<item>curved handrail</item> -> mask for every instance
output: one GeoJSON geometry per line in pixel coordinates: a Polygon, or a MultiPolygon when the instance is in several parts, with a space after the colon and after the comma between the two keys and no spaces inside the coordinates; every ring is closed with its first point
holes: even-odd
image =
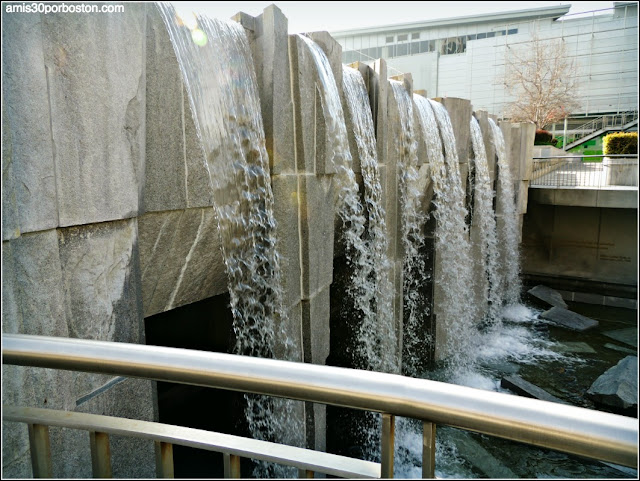
{"type": "Polygon", "coordinates": [[[100,341],[11,334],[4,334],[2,342],[3,363],[110,374],[242,391],[380,412],[451,426],[637,468],[638,440],[637,419],[582,408],[432,381],[376,372],[174,348],[100,341]]]}

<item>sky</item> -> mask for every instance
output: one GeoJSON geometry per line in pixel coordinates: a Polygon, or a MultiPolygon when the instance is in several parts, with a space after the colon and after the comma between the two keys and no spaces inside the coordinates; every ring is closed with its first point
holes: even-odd
{"type": "Polygon", "coordinates": [[[571,4],[570,14],[609,8],[613,6],[613,1],[554,1],[490,1],[444,1],[440,2],[426,1],[371,1],[367,2],[357,1],[251,1],[179,2],[180,11],[189,10],[219,19],[226,19],[241,11],[253,16],[258,16],[267,5],[276,4],[289,20],[289,33],[295,33],[328,30],[333,31],[348,29],[454,17],[571,4]]]}

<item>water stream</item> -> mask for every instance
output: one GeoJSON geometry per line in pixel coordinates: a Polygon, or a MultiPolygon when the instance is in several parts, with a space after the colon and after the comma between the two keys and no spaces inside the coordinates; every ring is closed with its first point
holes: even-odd
{"type": "Polygon", "coordinates": [[[493,204],[494,195],[490,180],[486,151],[480,126],[476,118],[472,117],[470,122],[472,146],[474,154],[473,165],[475,170],[474,181],[474,210],[472,218],[472,227],[475,235],[472,239],[478,257],[474,259],[476,268],[473,278],[486,280],[486,286],[479,294],[479,299],[483,299],[487,304],[485,323],[494,326],[500,322],[499,312],[502,302],[501,293],[503,292],[502,279],[499,273],[499,253],[493,204]]]}
{"type": "Polygon", "coordinates": [[[518,229],[519,217],[516,210],[514,188],[509,161],[506,150],[504,136],[501,130],[491,118],[489,119],[498,161],[498,188],[501,193],[497,198],[498,203],[497,210],[498,215],[497,222],[498,242],[501,247],[499,263],[503,270],[503,287],[504,291],[501,296],[507,304],[517,304],[520,299],[521,283],[519,277],[519,242],[518,229]]]}
{"type": "MultiPolygon", "coordinates": [[[[189,20],[179,18],[172,5],[158,4],[169,33],[179,63],[209,175],[228,281],[236,353],[273,359],[278,351],[286,359],[299,361],[299,349],[285,331],[287,316],[282,303],[283,295],[279,254],[276,248],[276,224],[273,212],[273,196],[256,80],[249,43],[243,28],[237,23],[200,16],[189,20]]],[[[255,438],[302,446],[303,437],[292,412],[299,409],[295,402],[247,394],[245,412],[251,435],[255,438]]],[[[287,473],[279,467],[258,462],[255,475],[270,476],[287,473]]]]}

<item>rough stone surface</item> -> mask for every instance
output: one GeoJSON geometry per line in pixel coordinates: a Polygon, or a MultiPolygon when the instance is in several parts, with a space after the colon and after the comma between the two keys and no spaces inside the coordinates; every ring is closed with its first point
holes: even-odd
{"type": "Polygon", "coordinates": [[[206,207],[214,205],[211,175],[206,161],[202,144],[198,136],[194,121],[194,116],[188,98],[186,87],[183,86],[184,131],[185,145],[185,157],[187,169],[186,185],[187,193],[187,205],[189,208],[206,207]]]}
{"type": "Polygon", "coordinates": [[[143,176],[145,141],[145,21],[145,4],[130,4],[122,14],[106,15],[101,13],[80,15],[54,14],[42,16],[43,45],[51,109],[52,136],[55,147],[55,175],[60,225],[67,226],[134,217],[138,213],[139,191],[143,176]]]}
{"type": "Polygon", "coordinates": [[[601,404],[614,409],[627,410],[637,410],[638,394],[638,358],[635,356],[627,356],[616,365],[608,370],[596,379],[587,392],[587,396],[597,404],[601,404]]]}
{"type": "Polygon", "coordinates": [[[527,291],[537,302],[540,302],[548,306],[560,307],[565,309],[569,308],[563,299],[560,293],[546,286],[542,285],[538,285],[527,291]]]}
{"type": "Polygon", "coordinates": [[[463,181],[463,188],[466,188],[466,179],[468,170],[469,152],[471,142],[470,125],[470,121],[472,113],[472,107],[470,101],[465,99],[450,97],[439,99],[448,111],[455,134],[458,157],[460,165],[460,174],[463,181]]]}
{"type": "Polygon", "coordinates": [[[20,236],[20,231],[14,183],[10,129],[6,112],[5,103],[3,99],[2,104],[2,241],[9,240],[20,236]]]}
{"type": "Polygon", "coordinates": [[[292,306],[298,303],[301,298],[300,237],[298,220],[299,210],[298,175],[277,175],[272,177],[272,186],[274,197],[274,214],[277,224],[277,248],[281,258],[282,278],[285,295],[284,301],[286,306],[292,306]]]}
{"type": "Polygon", "coordinates": [[[304,361],[316,364],[325,364],[329,351],[329,344],[330,334],[329,330],[330,308],[330,290],[328,286],[310,299],[302,301],[302,313],[304,352],[304,361]]]}
{"type": "Polygon", "coordinates": [[[227,288],[227,280],[221,250],[216,218],[214,211],[210,208],[146,214],[138,219],[139,246],[142,283],[142,295],[145,317],[226,292],[227,288]]]}
{"type": "Polygon", "coordinates": [[[565,342],[561,343],[556,343],[552,349],[557,352],[584,353],[591,353],[595,354],[596,352],[589,344],[582,342],[565,342]]]}
{"type": "Polygon", "coordinates": [[[187,205],[186,196],[186,175],[184,125],[183,90],[182,77],[177,59],[166,27],[157,8],[148,8],[146,35],[146,141],[144,199],[144,212],[184,209],[187,205]]]}
{"type": "Polygon", "coordinates": [[[302,294],[302,299],[310,299],[332,282],[333,276],[334,222],[335,208],[335,186],[330,176],[300,175],[299,180],[300,225],[302,294]]]}
{"type": "Polygon", "coordinates": [[[533,171],[533,149],[535,137],[535,124],[531,123],[521,123],[520,158],[520,180],[528,181],[531,180],[533,171]]]}
{"type": "Polygon", "coordinates": [[[258,83],[260,90],[260,97],[267,149],[273,174],[291,173],[295,172],[295,161],[293,115],[289,58],[288,53],[288,20],[277,6],[270,4],[256,20],[255,46],[253,50],[258,83]]]}
{"type": "Polygon", "coordinates": [[[482,134],[486,152],[489,172],[490,179],[493,183],[496,177],[496,151],[493,139],[490,125],[488,120],[489,118],[488,112],[483,110],[474,111],[474,114],[479,123],[482,134]]]}
{"type": "MultiPolygon", "coordinates": [[[[16,201],[14,208],[19,218],[19,231],[24,233],[50,229],[58,226],[58,213],[49,99],[47,94],[50,87],[52,73],[43,63],[43,47],[42,16],[35,14],[15,14],[2,16],[2,48],[3,58],[2,85],[11,145],[11,160],[13,171],[14,193],[16,201]]],[[[3,188],[5,174],[3,161],[3,188]]],[[[5,198],[3,193],[3,216],[5,198]]]]}
{"type": "Polygon", "coordinates": [[[553,307],[539,315],[541,318],[549,320],[553,322],[559,326],[578,331],[584,331],[595,327],[599,325],[598,321],[559,307],[553,307]]]}

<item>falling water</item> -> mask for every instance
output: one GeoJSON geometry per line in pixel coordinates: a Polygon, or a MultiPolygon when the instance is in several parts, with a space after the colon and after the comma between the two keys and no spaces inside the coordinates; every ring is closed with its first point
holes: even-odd
{"type": "MultiPolygon", "coordinates": [[[[276,352],[284,354],[284,358],[294,360],[299,357],[298,349],[285,332],[286,314],[282,302],[283,297],[279,257],[276,248],[275,224],[269,168],[256,81],[249,44],[243,28],[237,23],[198,16],[193,25],[178,18],[172,5],[160,4],[160,9],[180,65],[199,138],[205,155],[228,280],[236,353],[260,357],[274,358],[276,352]]],[[[295,425],[294,402],[247,394],[246,415],[252,437],[296,445],[303,443],[302,429],[295,425]]],[[[256,475],[278,476],[286,473],[279,468],[263,465],[256,466],[256,475]]]]}
{"type": "Polygon", "coordinates": [[[401,215],[401,236],[404,251],[403,264],[403,316],[404,320],[403,353],[403,373],[412,376],[418,376],[417,367],[420,363],[417,341],[420,337],[418,333],[424,316],[428,314],[422,287],[427,280],[425,260],[421,252],[424,242],[423,228],[427,218],[421,207],[423,193],[418,189],[418,169],[417,144],[414,133],[413,114],[413,101],[401,82],[390,80],[392,91],[399,108],[401,132],[397,139],[399,156],[397,168],[401,215]]]}
{"type": "MultiPolygon", "coordinates": [[[[476,309],[471,301],[474,284],[468,227],[465,223],[467,213],[458,162],[454,133],[449,116],[444,106],[438,102],[427,99],[439,128],[444,150],[444,161],[440,158],[442,150],[434,149],[436,157],[430,161],[434,163],[433,175],[437,225],[436,238],[436,251],[440,268],[436,269],[436,280],[441,296],[437,301],[439,306],[438,323],[442,325],[447,332],[443,345],[443,356],[450,368],[459,371],[466,369],[469,363],[470,343],[477,329],[474,317],[476,309]],[[445,165],[445,177],[443,174],[441,165],[445,165]]],[[[428,126],[434,123],[427,105],[421,102],[420,116],[424,115],[423,125],[429,135],[433,136],[432,130],[428,126]]]]}
{"type": "Polygon", "coordinates": [[[499,252],[496,234],[496,224],[493,209],[493,199],[494,195],[490,180],[486,152],[480,126],[476,118],[472,116],[470,124],[472,144],[474,155],[475,178],[474,189],[475,206],[472,220],[473,228],[477,230],[477,236],[475,240],[478,244],[479,258],[474,261],[479,268],[474,277],[481,276],[487,279],[487,290],[481,294],[482,298],[487,299],[488,303],[487,322],[495,327],[499,322],[498,311],[502,302],[501,296],[503,291],[502,280],[499,274],[499,252]]]}
{"type": "Polygon", "coordinates": [[[493,120],[489,118],[498,160],[498,182],[501,194],[498,198],[498,212],[502,215],[498,216],[498,240],[501,246],[500,255],[501,253],[500,264],[504,271],[504,291],[503,298],[508,305],[517,304],[520,300],[521,283],[519,276],[519,263],[518,218],[509,161],[507,157],[503,133],[493,120]]]}
{"type": "Polygon", "coordinates": [[[393,295],[390,264],[387,254],[388,243],[382,196],[382,190],[378,170],[376,144],[372,114],[365,84],[361,74],[357,70],[343,65],[343,85],[348,109],[351,116],[356,144],[361,162],[361,168],[364,184],[364,202],[368,216],[366,236],[367,250],[372,257],[371,272],[362,272],[363,284],[366,288],[361,290],[359,303],[364,314],[359,330],[360,356],[364,361],[363,365],[358,367],[370,370],[393,373],[399,371],[399,357],[397,353],[397,342],[393,322],[392,299],[393,295]]]}

